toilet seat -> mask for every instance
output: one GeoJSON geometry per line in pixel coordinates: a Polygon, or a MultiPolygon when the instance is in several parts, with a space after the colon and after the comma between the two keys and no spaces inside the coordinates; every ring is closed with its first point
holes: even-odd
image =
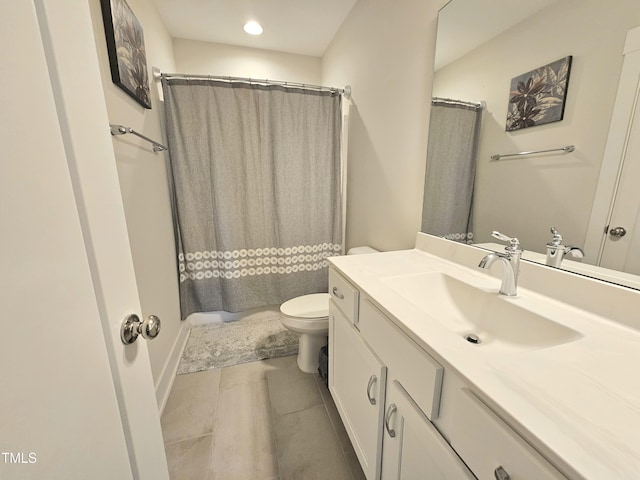
{"type": "Polygon", "coordinates": [[[283,303],[280,307],[280,312],[289,317],[300,319],[304,319],[305,321],[324,320],[328,318],[328,315],[330,294],[326,293],[313,294],[305,295],[291,299],[283,303]]]}

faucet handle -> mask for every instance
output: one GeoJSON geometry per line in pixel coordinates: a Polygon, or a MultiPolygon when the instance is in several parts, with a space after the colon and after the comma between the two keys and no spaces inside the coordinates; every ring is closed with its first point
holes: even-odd
{"type": "Polygon", "coordinates": [[[552,240],[546,244],[549,247],[558,247],[560,246],[563,239],[562,235],[559,232],[555,227],[551,227],[551,229],[550,230],[553,236],[552,240]]]}
{"type": "Polygon", "coordinates": [[[492,231],[491,235],[495,238],[502,241],[509,242],[509,245],[505,247],[505,251],[506,251],[508,255],[518,254],[522,252],[519,246],[519,240],[514,237],[509,237],[497,231],[492,231]]]}
{"type": "Polygon", "coordinates": [[[511,252],[520,251],[519,244],[519,240],[514,237],[509,237],[497,231],[492,231],[491,235],[495,238],[502,241],[509,242],[509,244],[506,248],[506,250],[511,252]]]}

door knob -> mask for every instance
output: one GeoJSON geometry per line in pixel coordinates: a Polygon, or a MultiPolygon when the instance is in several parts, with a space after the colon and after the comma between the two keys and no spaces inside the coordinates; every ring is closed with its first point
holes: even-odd
{"type": "Polygon", "coordinates": [[[623,227],[614,227],[609,230],[609,234],[613,237],[617,237],[619,238],[624,236],[627,232],[625,228],[623,227]]]}
{"type": "Polygon", "coordinates": [[[134,343],[137,339],[139,335],[148,340],[152,340],[159,334],[161,326],[160,319],[154,315],[150,315],[146,320],[142,321],[140,319],[136,314],[131,314],[126,317],[121,326],[121,339],[124,344],[127,345],[134,343]]]}

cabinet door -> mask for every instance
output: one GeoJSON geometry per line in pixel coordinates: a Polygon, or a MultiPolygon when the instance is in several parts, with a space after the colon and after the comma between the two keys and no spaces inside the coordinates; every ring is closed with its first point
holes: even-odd
{"type": "Polygon", "coordinates": [[[372,352],[360,337],[358,332],[353,325],[332,303],[330,307],[329,356],[329,374],[330,390],[338,410],[367,479],[372,480],[379,479],[382,437],[382,417],[384,402],[386,375],[386,368],[372,352]]]}
{"type": "Polygon", "coordinates": [[[386,411],[384,421],[384,431],[382,465],[382,480],[470,480],[475,478],[433,425],[417,406],[398,381],[389,382],[386,395],[386,411]]]}

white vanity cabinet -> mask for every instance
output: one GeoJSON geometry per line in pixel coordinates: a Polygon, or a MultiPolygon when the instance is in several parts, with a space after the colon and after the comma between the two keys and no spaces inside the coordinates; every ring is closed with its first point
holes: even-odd
{"type": "Polygon", "coordinates": [[[356,326],[358,319],[358,291],[337,273],[331,271],[329,284],[332,295],[329,310],[329,388],[339,413],[367,479],[372,480],[379,478],[380,470],[380,455],[382,436],[381,428],[384,402],[387,369],[360,336],[356,326]]]}
{"type": "Polygon", "coordinates": [[[430,421],[438,415],[443,369],[438,363],[398,329],[369,301],[361,296],[350,283],[334,271],[330,271],[329,290],[332,294],[329,318],[329,388],[364,472],[368,480],[416,479],[431,478],[442,480],[470,479],[474,478],[430,421]],[[387,414],[386,433],[383,437],[385,407],[387,414]],[[387,380],[388,372],[394,372],[394,382],[387,380]],[[396,432],[392,438],[389,428],[396,432]],[[354,306],[354,297],[359,307],[354,306]]]}
{"type": "Polygon", "coordinates": [[[473,480],[474,476],[451,448],[398,381],[389,379],[386,397],[386,411],[384,419],[384,433],[382,459],[382,480],[416,480],[420,479],[455,480],[473,480]]]}
{"type": "Polygon", "coordinates": [[[332,268],[329,277],[329,288],[333,295],[330,305],[329,356],[329,386],[337,408],[368,480],[470,480],[476,478],[482,480],[558,480],[567,479],[472,392],[455,371],[447,371],[446,385],[444,367],[404,332],[370,299],[332,268]]]}

